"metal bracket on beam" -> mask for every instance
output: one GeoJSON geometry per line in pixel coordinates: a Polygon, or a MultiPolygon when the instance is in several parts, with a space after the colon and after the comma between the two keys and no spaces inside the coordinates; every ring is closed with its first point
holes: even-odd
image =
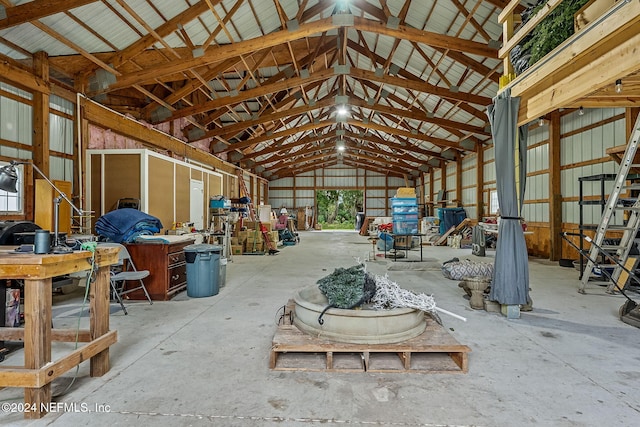
{"type": "Polygon", "coordinates": [[[333,25],[345,27],[346,26],[353,26],[354,24],[354,15],[350,14],[334,14],[336,15],[332,15],[332,23],[333,25]]]}
{"type": "Polygon", "coordinates": [[[476,146],[475,142],[473,139],[469,138],[465,138],[459,142],[460,147],[470,151],[474,151],[476,146]]]}
{"type": "Polygon", "coordinates": [[[199,47],[192,50],[192,54],[193,58],[196,58],[204,56],[204,49],[200,47],[199,47]]]}
{"type": "Polygon", "coordinates": [[[160,122],[165,120],[171,117],[172,113],[167,107],[163,106],[159,106],[159,107],[152,111],[150,115],[150,118],[152,122],[160,122]]]}
{"type": "Polygon", "coordinates": [[[502,43],[498,40],[489,40],[488,43],[488,47],[491,49],[495,49],[497,50],[501,48],[502,47],[502,43]]]}
{"type": "Polygon", "coordinates": [[[396,30],[399,28],[400,20],[398,17],[394,16],[389,16],[386,24],[387,28],[396,30]]]}
{"type": "Polygon", "coordinates": [[[297,19],[294,19],[286,22],[286,26],[288,31],[295,31],[299,29],[299,23],[297,19]]]}
{"type": "Polygon", "coordinates": [[[349,96],[347,95],[336,95],[334,98],[334,102],[337,104],[348,104],[349,100],[349,96]]]}
{"type": "Polygon", "coordinates": [[[350,65],[346,64],[344,65],[334,65],[333,67],[334,71],[334,75],[349,75],[350,71],[350,65]]]}
{"type": "Polygon", "coordinates": [[[295,72],[295,70],[291,66],[284,69],[283,72],[284,73],[286,78],[291,78],[294,76],[295,72]]]}
{"type": "Polygon", "coordinates": [[[233,162],[237,162],[241,160],[244,156],[243,154],[236,152],[234,152],[229,155],[229,159],[233,162]]]}
{"type": "Polygon", "coordinates": [[[308,79],[310,77],[310,73],[308,69],[301,69],[300,72],[300,78],[304,79],[308,79]]]}
{"type": "Polygon", "coordinates": [[[205,134],[204,130],[198,127],[194,127],[190,129],[189,129],[187,133],[187,134],[189,141],[196,141],[203,138],[205,134]]]}
{"type": "Polygon", "coordinates": [[[219,153],[225,151],[228,147],[227,145],[220,141],[218,141],[213,147],[214,154],[215,153],[219,153]]]}

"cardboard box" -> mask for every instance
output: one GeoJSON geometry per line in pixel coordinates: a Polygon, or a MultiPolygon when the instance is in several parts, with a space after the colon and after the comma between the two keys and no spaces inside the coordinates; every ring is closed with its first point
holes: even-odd
{"type": "Polygon", "coordinates": [[[246,227],[247,230],[256,230],[258,226],[258,223],[255,221],[248,220],[244,220],[243,222],[243,226],[246,227]]]}
{"type": "Polygon", "coordinates": [[[394,236],[394,248],[399,249],[411,249],[411,236],[394,236]]]}
{"type": "Polygon", "coordinates": [[[251,232],[247,237],[247,241],[255,241],[253,240],[260,242],[264,241],[264,238],[262,233],[256,232],[251,232]]]}
{"type": "Polygon", "coordinates": [[[270,234],[271,240],[273,243],[277,243],[279,240],[279,235],[278,231],[271,231],[270,234]]]}
{"type": "Polygon", "coordinates": [[[232,243],[231,248],[232,255],[242,255],[243,253],[243,246],[241,245],[233,245],[232,243]]]}
{"type": "Polygon", "coordinates": [[[248,231],[238,231],[238,235],[237,238],[238,244],[240,244],[241,245],[245,243],[248,237],[249,233],[248,231]]]}
{"type": "Polygon", "coordinates": [[[244,252],[250,253],[253,252],[263,252],[264,250],[264,242],[252,241],[247,240],[244,247],[244,252]]]}
{"type": "Polygon", "coordinates": [[[232,246],[237,245],[235,246],[241,245],[241,244],[238,237],[231,237],[230,239],[230,243],[232,246]]]}
{"type": "Polygon", "coordinates": [[[396,193],[396,197],[399,198],[415,198],[416,196],[415,190],[414,188],[406,187],[401,187],[397,189],[396,193]]]}

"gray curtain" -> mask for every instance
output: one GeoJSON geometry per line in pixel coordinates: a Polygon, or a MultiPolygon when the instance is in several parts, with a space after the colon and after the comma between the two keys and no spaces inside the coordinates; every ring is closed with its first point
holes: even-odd
{"type": "Polygon", "coordinates": [[[506,305],[526,304],[529,288],[528,255],[523,231],[519,220],[521,212],[521,202],[524,198],[526,170],[527,126],[517,127],[517,121],[520,97],[512,98],[508,89],[495,98],[487,109],[494,145],[497,194],[501,218],[498,233],[493,279],[490,294],[490,299],[506,305]],[[520,203],[517,196],[516,181],[516,159],[519,165],[520,203]],[[515,159],[515,145],[519,143],[519,158],[515,159]]]}

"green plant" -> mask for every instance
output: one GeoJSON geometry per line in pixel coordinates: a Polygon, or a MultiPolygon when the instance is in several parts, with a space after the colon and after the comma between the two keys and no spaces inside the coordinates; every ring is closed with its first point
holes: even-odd
{"type": "MultiPolygon", "coordinates": [[[[535,27],[529,35],[528,39],[522,47],[523,52],[530,52],[531,56],[529,60],[529,65],[533,64],[550,52],[562,43],[574,33],[574,14],[590,0],[564,0],[544,19],[535,27]]],[[[537,12],[543,8],[546,2],[542,2],[533,8],[529,16],[533,17],[537,12]]]]}

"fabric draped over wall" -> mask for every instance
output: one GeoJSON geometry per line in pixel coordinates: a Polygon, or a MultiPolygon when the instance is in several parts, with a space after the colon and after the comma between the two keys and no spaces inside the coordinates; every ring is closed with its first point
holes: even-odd
{"type": "Polygon", "coordinates": [[[526,173],[527,126],[517,127],[518,112],[520,101],[519,97],[511,97],[510,90],[507,89],[496,97],[487,109],[494,146],[496,174],[496,187],[501,218],[499,223],[493,278],[489,299],[507,305],[527,304],[529,287],[528,257],[526,243],[520,220],[521,209],[525,191],[526,173]],[[516,145],[519,148],[516,160],[516,145]]]}

